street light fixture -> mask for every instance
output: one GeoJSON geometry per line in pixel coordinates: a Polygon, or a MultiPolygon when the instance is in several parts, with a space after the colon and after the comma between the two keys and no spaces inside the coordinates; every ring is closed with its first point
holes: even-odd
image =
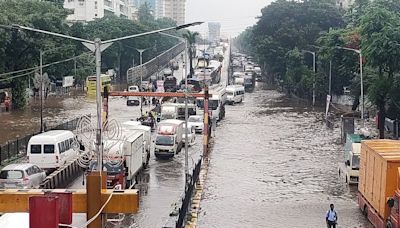
{"type": "Polygon", "coordinates": [[[316,82],[316,54],[315,52],[306,50],[301,50],[304,52],[309,53],[313,55],[313,69],[314,75],[313,88],[312,101],[312,105],[315,106],[315,102],[316,96],[315,92],[316,82]]]}
{"type": "Polygon", "coordinates": [[[335,48],[340,49],[352,51],[357,53],[358,55],[359,53],[360,74],[361,90],[361,120],[364,121],[364,96],[363,79],[363,60],[362,53],[361,49],[355,49],[351,48],[343,47],[336,46],[335,48]]]}
{"type": "Polygon", "coordinates": [[[103,131],[102,122],[102,115],[101,111],[102,107],[101,92],[101,84],[100,80],[101,70],[101,52],[105,50],[115,42],[124,40],[153,34],[165,31],[173,30],[177,30],[188,27],[201,24],[204,22],[197,22],[193,23],[185,24],[184,25],[151,31],[122,37],[103,41],[99,38],[94,39],[93,41],[67,35],[29,27],[18,25],[12,25],[11,27],[14,29],[31,31],[45,34],[68,39],[79,41],[90,50],[95,53],[96,61],[96,93],[97,115],[96,145],[97,154],[98,162],[97,170],[102,172],[103,162],[103,158],[102,135],[103,131]]]}

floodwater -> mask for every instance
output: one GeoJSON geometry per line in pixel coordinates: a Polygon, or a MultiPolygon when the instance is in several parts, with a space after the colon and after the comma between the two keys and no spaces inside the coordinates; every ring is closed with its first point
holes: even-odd
{"type": "Polygon", "coordinates": [[[203,228],[220,227],[300,227],[326,227],[325,220],[325,213],[328,209],[330,203],[334,203],[338,214],[338,227],[371,227],[359,211],[356,200],[356,188],[349,188],[344,182],[338,178],[338,163],[343,157],[342,146],[338,144],[340,136],[339,129],[329,130],[321,122],[323,110],[314,111],[305,105],[286,98],[275,90],[268,90],[259,85],[253,94],[246,94],[245,103],[226,107],[226,119],[222,121],[216,133],[216,139],[211,156],[211,160],[199,217],[199,227],[203,228]]]}

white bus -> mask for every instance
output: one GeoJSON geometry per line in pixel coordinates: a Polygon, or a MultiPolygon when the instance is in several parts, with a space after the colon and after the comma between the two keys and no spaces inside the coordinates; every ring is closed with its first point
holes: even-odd
{"type": "Polygon", "coordinates": [[[77,153],[72,146],[76,136],[71,131],[63,130],[54,130],[46,132],[31,137],[28,143],[27,154],[29,163],[34,164],[38,166],[43,169],[56,169],[62,166],[73,159],[77,157],[77,153]]]}
{"type": "Polygon", "coordinates": [[[238,85],[230,85],[226,87],[227,99],[227,103],[233,104],[237,103],[241,103],[244,99],[245,90],[244,86],[238,85]]]}

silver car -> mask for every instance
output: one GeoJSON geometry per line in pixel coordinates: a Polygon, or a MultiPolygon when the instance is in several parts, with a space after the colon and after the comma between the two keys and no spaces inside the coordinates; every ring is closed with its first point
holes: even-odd
{"type": "Polygon", "coordinates": [[[7,189],[23,189],[38,188],[40,184],[46,177],[46,173],[40,168],[33,164],[25,163],[23,164],[11,164],[3,168],[0,173],[0,188],[7,189]]]}
{"type": "Polygon", "coordinates": [[[203,116],[201,115],[192,115],[194,116],[190,116],[188,119],[189,124],[195,127],[196,134],[197,133],[202,133],[203,131],[203,127],[204,125],[203,120],[203,116]]]}

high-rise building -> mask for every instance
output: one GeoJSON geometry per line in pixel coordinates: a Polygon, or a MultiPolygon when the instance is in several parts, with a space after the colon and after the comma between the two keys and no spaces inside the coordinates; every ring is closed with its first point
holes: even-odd
{"type": "Polygon", "coordinates": [[[208,37],[209,41],[213,42],[214,41],[219,41],[220,37],[220,34],[221,24],[217,22],[209,22],[208,25],[208,37]]]}
{"type": "Polygon", "coordinates": [[[336,0],[337,7],[338,5],[340,8],[347,9],[354,3],[354,0],[336,0]]]}
{"type": "Polygon", "coordinates": [[[155,13],[156,18],[164,18],[162,17],[170,18],[176,21],[178,25],[184,24],[185,22],[185,6],[186,0],[157,0],[156,3],[156,15],[155,13]]]}
{"type": "Polygon", "coordinates": [[[132,16],[132,7],[128,2],[128,0],[64,0],[64,8],[72,10],[72,14],[68,15],[67,20],[72,21],[79,21],[84,22],[91,21],[97,18],[101,18],[107,15],[113,14],[117,16],[129,18],[133,17],[132,16]]]}
{"type": "Polygon", "coordinates": [[[148,4],[152,11],[155,11],[156,4],[156,0],[130,0],[130,3],[133,5],[137,8],[138,8],[142,5],[146,3],[148,4]]]}

